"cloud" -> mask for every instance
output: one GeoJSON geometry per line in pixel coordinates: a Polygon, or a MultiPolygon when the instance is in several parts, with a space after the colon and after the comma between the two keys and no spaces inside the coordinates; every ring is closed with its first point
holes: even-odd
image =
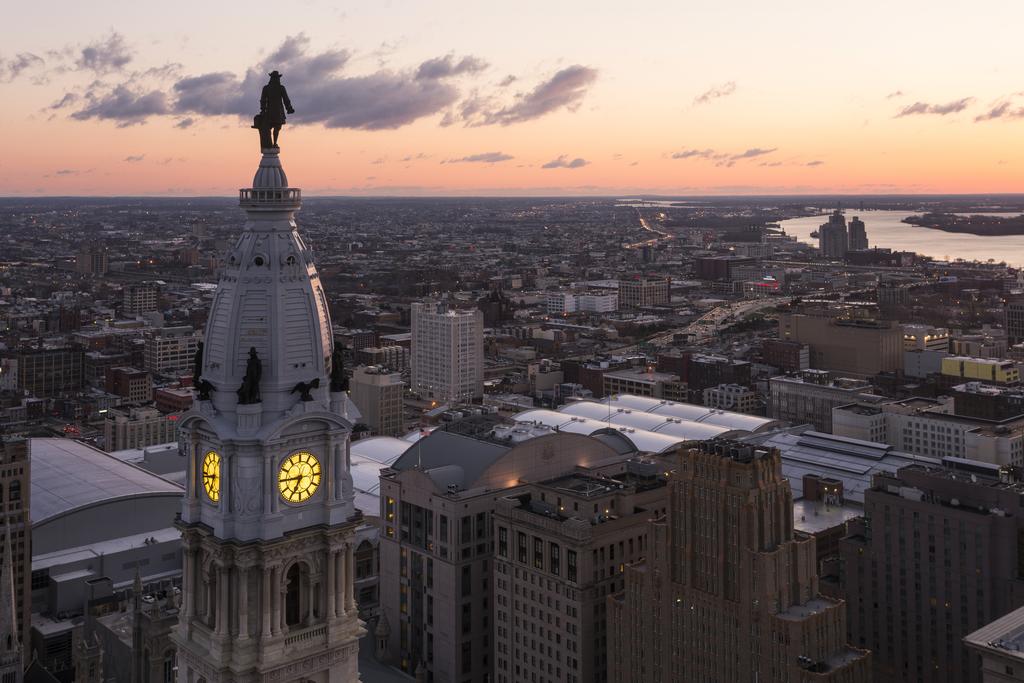
{"type": "Polygon", "coordinates": [[[473,73],[485,70],[489,66],[485,61],[473,56],[467,56],[456,62],[453,54],[450,53],[444,56],[424,61],[417,70],[416,79],[439,79],[469,73],[473,73]]]}
{"type": "Polygon", "coordinates": [[[825,162],[821,160],[814,160],[804,164],[805,166],[812,167],[823,165],[825,164],[825,162]]]}
{"type": "Polygon", "coordinates": [[[905,107],[894,117],[897,118],[913,115],[933,114],[943,116],[960,112],[967,108],[974,98],[968,97],[942,104],[931,104],[919,101],[905,107]]]}
{"type": "Polygon", "coordinates": [[[975,117],[975,122],[980,122],[994,120],[998,119],[1009,120],[1024,118],[1024,106],[1014,106],[1013,97],[1024,94],[1024,93],[1016,93],[993,104],[986,112],[975,117]]]}
{"type": "Polygon", "coordinates": [[[740,153],[728,157],[732,160],[736,160],[753,158],[769,154],[777,151],[777,148],[750,148],[740,153]]]}
{"type": "Polygon", "coordinates": [[[89,44],[82,48],[75,63],[76,68],[80,70],[90,70],[98,74],[104,74],[120,70],[133,60],[133,56],[122,35],[113,31],[109,36],[89,44]]]}
{"type": "Polygon", "coordinates": [[[54,102],[48,106],[48,109],[53,110],[59,110],[71,106],[79,101],[80,98],[77,94],[69,92],[64,94],[61,99],[54,102]]]}
{"type": "Polygon", "coordinates": [[[144,160],[146,154],[142,154],[138,155],[130,155],[125,158],[124,161],[129,162],[140,162],[144,160]]]}
{"type": "MultiPolygon", "coordinates": [[[[458,89],[438,78],[417,78],[417,72],[383,70],[360,76],[345,76],[340,73],[350,58],[346,50],[329,50],[316,54],[309,53],[307,36],[301,34],[284,39],[278,49],[240,79],[229,72],[215,72],[182,79],[173,86],[178,99],[173,110],[179,114],[236,115],[246,119],[258,110],[258,95],[266,81],[266,72],[275,69],[281,71],[297,112],[288,120],[303,123],[320,123],[327,127],[372,130],[393,129],[409,124],[420,118],[442,112],[458,99],[458,89]]],[[[452,64],[452,69],[469,69],[473,66],[464,60],[452,64]]]]}
{"type": "Polygon", "coordinates": [[[518,95],[516,102],[495,111],[483,112],[482,119],[471,123],[474,125],[508,125],[536,119],[563,108],[572,111],[577,110],[590,87],[597,79],[598,73],[596,69],[580,65],[572,65],[555,73],[552,77],[536,86],[532,91],[518,95]]]}
{"type": "Polygon", "coordinates": [[[896,98],[901,97],[905,94],[901,90],[897,90],[890,93],[886,96],[886,99],[892,99],[896,98]]]}
{"type": "MultiPolygon", "coordinates": [[[[205,116],[235,116],[246,122],[258,111],[259,95],[270,70],[280,70],[297,113],[288,117],[289,124],[320,124],[328,128],[371,130],[396,129],[426,117],[441,115],[440,125],[506,125],[534,119],[561,109],[576,110],[597,76],[597,70],[579,65],[565,67],[530,91],[517,94],[512,100],[474,91],[465,98],[454,76],[474,76],[489,66],[480,57],[449,54],[426,60],[409,69],[384,68],[358,75],[347,74],[351,53],[343,49],[312,50],[304,33],[285,38],[272,53],[242,74],[223,71],[184,75],[178,63],[126,74],[118,84],[98,82],[66,96],[51,109],[73,108],[71,116],[77,120],[103,119],[116,121],[120,127],[143,123],[151,116],[175,116],[178,128],[188,128],[205,116]]],[[[73,47],[54,54],[82,68],[101,73],[121,69],[133,59],[122,35],[114,33],[82,49],[79,58],[73,47]]]]}
{"type": "Polygon", "coordinates": [[[127,85],[119,85],[108,93],[101,95],[86,94],[87,104],[81,109],[72,113],[71,117],[80,121],[95,119],[116,121],[119,128],[144,123],[149,116],[166,114],[170,112],[166,96],[162,91],[140,92],[127,85]]]}
{"type": "Polygon", "coordinates": [[[542,165],[541,169],[553,169],[560,168],[573,169],[580,168],[589,164],[587,160],[578,157],[571,160],[568,159],[566,155],[560,155],[559,157],[542,165]]]}
{"type": "Polygon", "coordinates": [[[447,160],[447,163],[459,163],[463,162],[476,163],[494,163],[512,160],[514,156],[498,151],[496,152],[488,152],[475,154],[456,159],[447,160]]]}
{"type": "Polygon", "coordinates": [[[512,74],[508,75],[499,82],[499,87],[506,87],[510,85],[518,80],[516,76],[512,74]]]}
{"type": "MultiPolygon", "coordinates": [[[[94,169],[79,170],[79,169],[64,168],[64,169],[55,170],[54,175],[61,176],[70,176],[86,174],[92,173],[94,169]]],[[[48,175],[44,177],[49,177],[48,175]]]]}
{"type": "Polygon", "coordinates": [[[737,87],[735,81],[730,81],[721,85],[713,86],[700,95],[694,98],[693,105],[707,104],[714,100],[732,95],[735,91],[737,87]]]}
{"type": "Polygon", "coordinates": [[[42,58],[32,53],[26,52],[22,52],[7,60],[0,60],[0,82],[10,82],[16,79],[22,72],[35,67],[41,66],[45,63],[42,58]]]}
{"type": "Polygon", "coordinates": [[[767,148],[753,147],[737,153],[720,152],[710,148],[701,149],[697,148],[687,149],[671,154],[671,159],[688,159],[695,158],[714,161],[716,166],[722,166],[729,167],[734,166],[736,162],[759,157],[776,152],[777,148],[767,148]]]}
{"type": "Polygon", "coordinates": [[[682,151],[676,152],[671,155],[671,159],[685,159],[697,157],[706,159],[711,158],[715,155],[715,151],[711,149],[688,149],[682,151]]]}

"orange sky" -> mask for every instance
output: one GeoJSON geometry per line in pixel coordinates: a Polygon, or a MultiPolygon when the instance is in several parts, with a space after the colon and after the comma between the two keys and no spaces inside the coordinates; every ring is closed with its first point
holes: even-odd
{"type": "Polygon", "coordinates": [[[524,2],[501,9],[470,2],[259,3],[242,13],[218,3],[176,2],[173,11],[100,0],[67,6],[58,17],[43,3],[18,7],[0,55],[0,88],[7,106],[4,153],[0,162],[0,195],[226,194],[249,182],[258,152],[256,135],[248,126],[267,69],[281,68],[297,111],[282,134],[283,156],[292,182],[311,194],[491,194],[1023,192],[1024,56],[1016,46],[1024,8],[1019,2],[988,2],[983,12],[956,1],[861,2],[854,6],[798,0],[664,3],[524,2]]]}

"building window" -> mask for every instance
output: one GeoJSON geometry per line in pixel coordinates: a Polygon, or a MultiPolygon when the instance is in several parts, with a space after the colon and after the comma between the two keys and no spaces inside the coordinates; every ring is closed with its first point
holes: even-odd
{"type": "Polygon", "coordinates": [[[525,564],[527,561],[527,539],[525,534],[521,532],[517,532],[518,550],[518,562],[525,564]]]}
{"type": "Polygon", "coordinates": [[[538,569],[543,569],[543,540],[538,537],[534,537],[533,541],[534,549],[534,567],[538,569]]]}
{"type": "Polygon", "coordinates": [[[551,542],[549,545],[549,564],[550,570],[553,575],[558,576],[560,572],[560,547],[557,543],[551,542]]]}
{"type": "Polygon", "coordinates": [[[567,555],[567,579],[572,582],[577,582],[577,556],[575,550],[568,550],[567,555]]]}
{"type": "Polygon", "coordinates": [[[507,557],[508,547],[507,528],[503,527],[498,527],[498,553],[500,557],[507,557]]]}

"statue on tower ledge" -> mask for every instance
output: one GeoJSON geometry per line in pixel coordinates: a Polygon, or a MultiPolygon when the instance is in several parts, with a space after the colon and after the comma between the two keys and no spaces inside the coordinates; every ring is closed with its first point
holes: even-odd
{"type": "Polygon", "coordinates": [[[262,364],[257,354],[255,347],[251,347],[242,384],[237,391],[239,405],[249,405],[261,402],[260,383],[262,372],[262,364]]]}
{"type": "Polygon", "coordinates": [[[281,82],[282,75],[276,70],[269,74],[270,81],[262,90],[260,102],[260,113],[254,117],[253,128],[259,129],[261,148],[279,148],[278,141],[279,133],[286,120],[286,115],[295,113],[285,88],[281,82]]]}

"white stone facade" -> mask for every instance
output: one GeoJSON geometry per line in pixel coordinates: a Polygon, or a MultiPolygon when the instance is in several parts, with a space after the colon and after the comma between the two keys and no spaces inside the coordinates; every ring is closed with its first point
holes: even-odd
{"type": "Polygon", "coordinates": [[[327,305],[310,250],[298,234],[293,216],[300,206],[300,191],[289,187],[276,150],[265,150],[252,188],[241,190],[241,203],[249,215],[243,234],[227,258],[207,325],[201,378],[212,386],[209,400],[201,400],[182,418],[178,444],[188,459],[187,487],[180,520],[185,558],[181,616],[176,634],[180,683],[234,683],[264,681],[358,682],[358,639],[364,631],[353,600],[354,532],[362,518],[355,508],[348,453],[352,408],[346,393],[329,391],[333,342],[327,305]],[[307,498],[298,503],[284,498],[280,490],[289,481],[282,472],[285,461],[299,453],[317,460],[316,486],[311,475],[305,478],[307,498]],[[260,360],[259,400],[240,403],[239,389],[246,374],[250,348],[260,360]],[[209,471],[203,467],[210,453],[217,454],[216,495],[208,493],[209,471]]]}

